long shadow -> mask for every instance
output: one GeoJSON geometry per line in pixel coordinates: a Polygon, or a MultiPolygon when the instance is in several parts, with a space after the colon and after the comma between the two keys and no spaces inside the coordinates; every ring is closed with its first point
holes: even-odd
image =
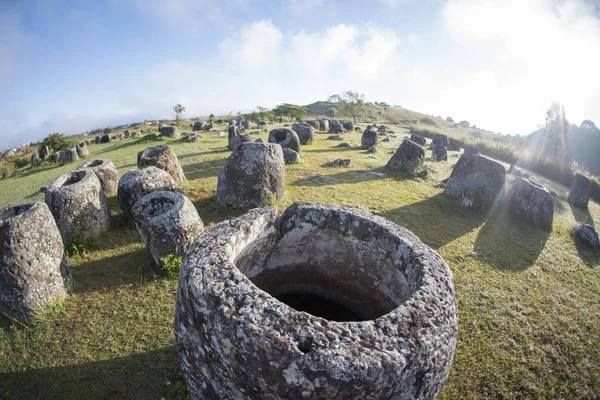
{"type": "Polygon", "coordinates": [[[15,372],[0,373],[0,392],[3,400],[52,400],[103,399],[107,400],[120,399],[128,400],[141,399],[188,399],[176,346],[170,346],[164,348],[127,357],[91,362],[83,364],[33,369],[15,372]]]}
{"type": "Polygon", "coordinates": [[[225,158],[221,159],[202,162],[193,164],[183,165],[182,168],[187,180],[194,180],[199,178],[216,177],[220,172],[223,168],[226,160],[225,158]]]}
{"type": "Polygon", "coordinates": [[[65,164],[57,163],[47,163],[47,164],[39,166],[33,167],[30,166],[27,170],[23,170],[19,171],[13,175],[11,176],[17,178],[22,178],[42,172],[43,172],[56,168],[63,166],[65,164]]]}
{"type": "Polygon", "coordinates": [[[450,199],[442,194],[438,194],[425,200],[415,203],[403,206],[381,214],[386,218],[408,229],[417,235],[423,242],[432,247],[437,249],[455,240],[472,231],[484,223],[486,217],[485,213],[474,213],[456,208],[452,199],[450,199]]]}
{"type": "Polygon", "coordinates": [[[127,285],[138,284],[154,280],[159,276],[159,272],[146,248],[146,247],[127,253],[92,261],[85,262],[72,268],[73,278],[73,286],[72,291],[75,293],[83,293],[103,291],[127,285]]]}
{"type": "Polygon", "coordinates": [[[358,170],[350,169],[334,174],[315,174],[295,181],[289,184],[295,186],[302,186],[315,187],[342,184],[349,184],[369,181],[374,180],[384,179],[391,176],[397,180],[405,180],[410,179],[408,173],[392,171],[383,167],[370,170],[358,170]]]}
{"type": "Polygon", "coordinates": [[[522,221],[517,220],[509,214],[507,201],[500,201],[498,205],[492,212],[477,237],[474,248],[477,255],[498,270],[511,271],[523,271],[535,263],[542,251],[551,232],[522,221]]]}
{"type": "Polygon", "coordinates": [[[120,140],[119,142],[109,146],[96,153],[97,154],[102,154],[115,151],[123,148],[132,146],[137,144],[141,144],[136,140],[126,139],[124,139],[128,141],[120,140]]]}
{"type": "Polygon", "coordinates": [[[589,208],[583,208],[577,207],[573,205],[570,203],[568,203],[575,218],[578,223],[584,223],[589,225],[594,226],[594,220],[588,209],[589,208]]]}
{"type": "Polygon", "coordinates": [[[325,149],[307,149],[304,147],[302,148],[302,152],[311,153],[325,153],[325,152],[329,153],[333,151],[337,152],[341,152],[352,151],[362,150],[359,146],[353,147],[341,147],[333,146],[325,149]]]}
{"type": "Polygon", "coordinates": [[[588,245],[581,242],[573,238],[574,243],[580,258],[586,265],[590,267],[594,267],[600,264],[600,253],[592,248],[588,245]]]}
{"type": "Polygon", "coordinates": [[[201,152],[178,155],[178,159],[182,159],[194,157],[211,154],[216,154],[232,152],[230,150],[225,147],[222,149],[220,149],[208,151],[203,151],[201,152]]]}

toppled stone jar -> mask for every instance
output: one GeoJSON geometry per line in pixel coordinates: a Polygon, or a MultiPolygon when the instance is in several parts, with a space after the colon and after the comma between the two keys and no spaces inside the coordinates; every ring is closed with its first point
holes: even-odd
{"type": "Polygon", "coordinates": [[[0,312],[4,313],[13,318],[22,319],[30,319],[38,308],[43,306],[52,301],[64,299],[70,284],[70,270],[63,254],[63,242],[59,231],[52,215],[45,203],[37,202],[35,203],[23,203],[0,209],[0,312]]]}
{"type": "Polygon", "coordinates": [[[313,203],[295,203],[280,216],[274,207],[255,209],[238,218],[218,224],[201,234],[187,252],[180,275],[176,306],[175,330],[184,375],[192,399],[434,399],[446,381],[454,354],[457,337],[457,309],[451,272],[441,257],[406,229],[360,209],[313,203]]]}
{"type": "Polygon", "coordinates": [[[158,191],[147,194],[136,203],[132,211],[136,227],[144,243],[158,266],[162,265],[162,258],[168,255],[183,256],[189,246],[203,230],[203,224],[194,206],[182,193],[166,191],[158,191]]]}
{"type": "Polygon", "coordinates": [[[53,215],[64,243],[70,243],[75,239],[83,239],[99,235],[110,227],[110,209],[100,181],[94,172],[84,169],[69,172],[58,176],[47,188],[45,194],[45,201],[53,215]]]}

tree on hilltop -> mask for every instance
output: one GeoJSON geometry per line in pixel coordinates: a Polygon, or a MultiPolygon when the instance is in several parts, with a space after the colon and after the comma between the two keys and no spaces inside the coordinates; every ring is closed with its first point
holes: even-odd
{"type": "Polygon", "coordinates": [[[186,107],[185,107],[180,104],[178,104],[173,107],[173,113],[175,117],[176,124],[178,127],[181,119],[181,114],[182,114],[186,111],[186,107]]]}
{"type": "Polygon", "coordinates": [[[336,107],[336,111],[341,114],[347,115],[352,117],[355,123],[357,123],[357,115],[362,112],[364,115],[365,107],[364,95],[354,91],[349,90],[340,95],[334,95],[330,96],[328,100],[331,102],[337,103],[336,107]]]}

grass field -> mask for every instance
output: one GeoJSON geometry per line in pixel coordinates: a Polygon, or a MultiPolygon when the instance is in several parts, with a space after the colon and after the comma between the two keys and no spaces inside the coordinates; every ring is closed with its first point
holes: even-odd
{"type": "MultiPolygon", "coordinates": [[[[534,176],[535,180],[548,186],[555,195],[555,215],[552,233],[545,233],[507,217],[506,208],[500,203],[487,216],[456,210],[444,195],[441,181],[448,177],[460,154],[449,151],[449,162],[426,162],[430,175],[427,180],[411,180],[406,174],[389,172],[383,167],[405,135],[395,126],[397,137],[379,146],[379,153],[371,154],[358,148],[360,133],[346,133],[346,141],[356,147],[349,149],[335,148],[341,142],[325,140],[328,134],[318,134],[314,144],[302,147],[302,163],[286,166],[286,197],[275,205],[282,211],[295,201],[312,201],[359,206],[383,216],[413,231],[427,244],[438,251],[453,271],[459,311],[459,338],[450,377],[439,398],[448,399],[482,398],[600,398],[600,256],[574,244],[569,232],[578,220],[592,223],[600,218],[600,206],[590,202],[589,212],[571,208],[566,201],[567,188],[534,176]],[[338,158],[351,158],[355,167],[348,169],[323,168],[323,163],[338,158]],[[384,178],[370,172],[384,172],[384,178]]],[[[70,257],[75,285],[67,300],[44,309],[32,324],[24,325],[3,318],[0,323],[0,399],[182,399],[187,397],[173,335],[174,304],[177,282],[155,268],[133,225],[122,217],[115,197],[111,197],[112,227],[87,254],[70,257]]],[[[188,180],[183,187],[207,227],[242,213],[222,208],[216,200],[217,176],[227,157],[226,141],[215,133],[203,133],[200,142],[162,141],[176,150],[188,180]]],[[[21,201],[43,200],[38,188],[77,165],[20,169],[13,177],[0,181],[0,203],[2,207],[21,201]]],[[[111,158],[121,174],[136,167],[136,153],[153,143],[137,144],[132,140],[89,146],[90,157],[111,158]]]]}

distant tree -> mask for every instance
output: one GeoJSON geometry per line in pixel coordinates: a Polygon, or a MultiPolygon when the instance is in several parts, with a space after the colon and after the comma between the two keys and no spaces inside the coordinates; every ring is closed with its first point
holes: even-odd
{"type": "Polygon", "coordinates": [[[267,108],[268,107],[257,106],[257,116],[259,120],[266,121],[271,121],[274,119],[274,115],[272,111],[267,108]]]}
{"type": "Polygon", "coordinates": [[[173,107],[173,113],[175,117],[176,124],[178,127],[181,119],[181,114],[183,114],[186,110],[186,108],[180,104],[178,104],[173,107]]]}
{"type": "Polygon", "coordinates": [[[288,117],[290,122],[295,119],[299,120],[307,116],[307,111],[306,107],[287,103],[284,103],[274,108],[272,111],[275,116],[282,117],[288,117]]]}
{"type": "Polygon", "coordinates": [[[564,108],[557,102],[553,102],[547,111],[545,120],[546,124],[545,129],[545,133],[553,148],[553,160],[565,162],[568,151],[568,137],[567,139],[568,122],[565,117],[565,113],[564,108]]]}
{"type": "Polygon", "coordinates": [[[448,116],[446,119],[446,121],[453,123],[454,121],[452,117],[448,116]]]}
{"type": "Polygon", "coordinates": [[[75,139],[70,139],[66,138],[64,134],[60,133],[52,133],[42,140],[41,145],[42,147],[46,146],[55,152],[77,144],[79,142],[75,139]]]}
{"type": "Polygon", "coordinates": [[[113,128],[109,127],[105,128],[103,132],[105,133],[103,134],[111,134],[109,133],[113,132],[113,128]]]}
{"type": "Polygon", "coordinates": [[[331,118],[333,118],[337,115],[337,111],[335,107],[331,107],[327,112],[327,116],[331,118]]]}
{"type": "Polygon", "coordinates": [[[241,111],[239,111],[235,114],[238,116],[241,116],[242,115],[241,111]]]}
{"type": "Polygon", "coordinates": [[[458,123],[458,125],[465,128],[469,128],[470,127],[470,123],[468,121],[464,120],[458,123]]]}
{"type": "Polygon", "coordinates": [[[599,131],[599,130],[593,121],[589,120],[583,120],[579,128],[592,131],[599,131]]]}
{"type": "Polygon", "coordinates": [[[209,117],[210,121],[211,120],[215,118],[214,114],[211,113],[209,117]]]}
{"type": "Polygon", "coordinates": [[[349,90],[340,95],[333,95],[329,97],[329,101],[338,103],[337,110],[340,114],[352,116],[355,124],[357,121],[357,115],[362,112],[364,114],[365,109],[364,106],[365,106],[364,95],[363,95],[351,90],[349,90]]]}
{"type": "Polygon", "coordinates": [[[436,125],[435,121],[431,118],[427,117],[424,117],[419,121],[423,124],[430,125],[436,125]]]}

